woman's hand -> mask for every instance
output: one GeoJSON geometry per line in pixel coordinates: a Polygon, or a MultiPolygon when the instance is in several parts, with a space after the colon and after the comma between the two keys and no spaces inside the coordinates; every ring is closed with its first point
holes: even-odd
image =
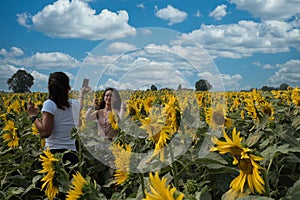
{"type": "Polygon", "coordinates": [[[127,106],[126,102],[122,101],[121,104],[121,108],[119,108],[125,110],[126,108],[126,104],[127,106]]]}
{"type": "Polygon", "coordinates": [[[87,86],[89,87],[83,87],[81,88],[79,93],[79,97],[82,97],[91,90],[91,87],[87,86]]]}
{"type": "Polygon", "coordinates": [[[100,103],[97,97],[96,99],[95,97],[94,102],[94,108],[97,110],[101,109],[100,108],[100,103]]]}
{"type": "Polygon", "coordinates": [[[38,107],[35,107],[33,103],[32,104],[31,99],[27,104],[27,111],[30,116],[37,116],[38,115],[40,111],[38,107]]]}

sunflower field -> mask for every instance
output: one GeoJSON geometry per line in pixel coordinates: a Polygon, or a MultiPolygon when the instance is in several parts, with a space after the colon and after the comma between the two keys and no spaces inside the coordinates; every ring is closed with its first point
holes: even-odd
{"type": "MultiPolygon", "coordinates": [[[[88,122],[82,119],[82,125],[70,133],[77,141],[79,163],[73,166],[62,161],[63,153],[51,154],[49,150],[44,148],[44,139],[40,138],[38,131],[29,118],[25,107],[30,98],[39,109],[48,97],[48,93],[0,93],[0,199],[35,199],[65,199],[69,200],[84,199],[124,199],[199,200],[231,199],[250,200],[285,200],[300,199],[300,88],[289,88],[284,91],[265,91],[255,90],[247,92],[210,92],[161,90],[157,91],[120,91],[122,98],[127,104],[123,119],[118,118],[115,113],[111,112],[109,120],[118,134],[111,142],[103,141],[98,138],[94,122],[88,122]],[[103,149],[96,149],[101,144],[103,149]]],[[[98,91],[85,97],[82,117],[87,110],[88,105],[92,105],[93,97],[99,97],[103,91],[98,91]]],[[[74,91],[70,94],[73,98],[78,97],[78,92],[74,91]]]]}

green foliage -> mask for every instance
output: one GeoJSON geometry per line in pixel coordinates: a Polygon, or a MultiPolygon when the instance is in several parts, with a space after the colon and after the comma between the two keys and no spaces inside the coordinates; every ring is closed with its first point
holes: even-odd
{"type": "Polygon", "coordinates": [[[196,91],[209,91],[212,87],[212,86],[207,80],[202,79],[198,80],[195,84],[195,87],[196,91]]]}
{"type": "Polygon", "coordinates": [[[153,91],[157,91],[157,87],[155,85],[151,85],[151,88],[149,88],[153,91]]]}
{"type": "MultiPolygon", "coordinates": [[[[80,172],[90,183],[85,189],[84,198],[105,199],[123,199],[136,200],[143,199],[145,190],[149,190],[147,169],[153,171],[160,169],[160,174],[168,178],[168,184],[175,186],[177,190],[185,194],[184,200],[213,199],[222,199],[230,188],[230,183],[239,173],[238,167],[232,164],[232,157],[207,151],[212,144],[208,141],[215,132],[208,132],[208,126],[203,119],[193,133],[195,138],[192,143],[182,142],[187,140],[187,135],[175,135],[176,142],[169,142],[174,148],[166,148],[165,155],[168,160],[162,163],[158,157],[154,157],[149,165],[148,158],[142,158],[131,162],[140,164],[135,169],[140,169],[142,173],[131,173],[126,182],[121,185],[116,185],[113,176],[113,170],[102,163],[91,154],[91,150],[99,141],[93,122],[86,124],[87,130],[85,135],[81,135],[77,129],[72,130],[72,134],[78,141],[79,162],[78,166],[80,172]],[[183,152],[171,162],[171,155],[183,152]]],[[[261,195],[255,194],[239,199],[248,200],[256,199],[267,200],[287,200],[300,199],[300,173],[299,169],[300,157],[300,108],[294,104],[282,99],[272,98],[271,93],[260,94],[270,101],[275,109],[272,116],[265,114],[256,106],[258,117],[256,121],[246,113],[245,118],[241,121],[241,113],[246,105],[241,104],[229,112],[227,117],[231,118],[243,138],[242,144],[250,148],[253,154],[258,155],[264,158],[260,163],[264,169],[261,174],[265,181],[266,193],[261,195]]],[[[41,189],[43,174],[38,173],[42,168],[39,157],[42,153],[41,139],[36,135],[32,134],[31,123],[27,116],[24,105],[20,104],[19,112],[12,110],[8,112],[7,107],[14,101],[22,101],[30,96],[14,96],[7,98],[11,100],[9,105],[1,95],[0,101],[1,115],[6,114],[0,118],[0,199],[46,199],[45,193],[41,189]],[[20,144],[18,148],[8,148],[2,137],[4,133],[3,129],[6,124],[6,120],[13,120],[16,126],[20,144]]],[[[147,152],[153,149],[153,142],[149,141],[145,132],[137,126],[141,125],[136,121],[129,120],[120,125],[122,129],[115,141],[124,144],[129,144],[135,153],[147,152]],[[125,134],[131,131],[136,135],[125,134]]],[[[65,178],[61,178],[59,192],[66,195],[72,181],[65,178]]],[[[186,113],[186,117],[190,123],[186,123],[187,129],[194,126],[193,121],[194,114],[186,113]]],[[[42,101],[48,96],[45,94],[35,94],[34,101],[42,101]]],[[[205,119],[205,110],[200,108],[199,113],[200,118],[205,119]]],[[[228,109],[233,105],[233,99],[228,99],[228,109]]],[[[61,165],[61,174],[65,174],[66,166],[61,165]]],[[[155,104],[162,104],[163,99],[156,99],[155,104]]],[[[228,134],[232,131],[232,127],[227,129],[228,134]]],[[[145,110],[140,112],[145,115],[145,110]]]]}
{"type": "Polygon", "coordinates": [[[28,73],[24,70],[18,70],[12,77],[7,80],[7,82],[9,90],[11,90],[16,93],[21,93],[30,92],[30,89],[33,84],[34,84],[34,79],[32,75],[28,73]]]}

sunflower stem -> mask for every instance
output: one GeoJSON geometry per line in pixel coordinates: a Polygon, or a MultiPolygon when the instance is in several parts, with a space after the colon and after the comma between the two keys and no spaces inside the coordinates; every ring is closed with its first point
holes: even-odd
{"type": "Polygon", "coordinates": [[[78,160],[78,169],[80,173],[83,173],[82,164],[83,158],[82,153],[83,149],[81,141],[79,135],[79,131],[78,129],[74,129],[74,137],[77,142],[77,150],[78,154],[77,152],[78,160]]]}
{"type": "Polygon", "coordinates": [[[169,146],[170,156],[171,158],[172,166],[174,178],[174,184],[177,189],[179,185],[178,183],[178,179],[177,174],[178,174],[177,170],[177,166],[174,159],[174,155],[172,149],[172,145],[170,141],[169,146]]]}
{"type": "Polygon", "coordinates": [[[265,182],[266,196],[269,197],[270,197],[270,190],[269,185],[268,172],[267,173],[264,169],[262,172],[263,178],[265,182]]]}
{"type": "Polygon", "coordinates": [[[142,190],[143,198],[146,198],[145,189],[144,178],[143,173],[140,173],[141,183],[142,190]]]}
{"type": "Polygon", "coordinates": [[[81,139],[80,141],[78,136],[77,134],[78,148],[78,154],[79,168],[79,172],[82,173],[83,173],[82,166],[82,157],[83,159],[82,154],[82,148],[81,139]]]}

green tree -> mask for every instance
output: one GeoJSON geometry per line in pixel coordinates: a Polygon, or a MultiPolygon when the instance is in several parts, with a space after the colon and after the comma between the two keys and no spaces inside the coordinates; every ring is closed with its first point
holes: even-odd
{"type": "Polygon", "coordinates": [[[279,87],[278,89],[281,90],[288,90],[286,89],[290,86],[288,84],[284,83],[282,83],[279,87]]]}
{"type": "Polygon", "coordinates": [[[267,86],[264,86],[260,89],[263,91],[269,91],[276,90],[276,88],[267,86]]]}
{"type": "Polygon", "coordinates": [[[182,90],[182,86],[183,85],[179,84],[177,90],[182,90]]]}
{"type": "Polygon", "coordinates": [[[151,85],[151,90],[153,91],[157,91],[157,87],[155,85],[151,85]]]}
{"type": "Polygon", "coordinates": [[[211,89],[212,87],[212,86],[207,80],[201,79],[199,80],[195,83],[195,87],[196,91],[207,91],[211,89]]]}
{"type": "Polygon", "coordinates": [[[12,77],[8,79],[7,83],[8,85],[8,89],[11,90],[16,93],[21,93],[30,92],[30,89],[31,87],[34,83],[34,79],[32,75],[28,73],[24,70],[18,70],[12,77]]]}

